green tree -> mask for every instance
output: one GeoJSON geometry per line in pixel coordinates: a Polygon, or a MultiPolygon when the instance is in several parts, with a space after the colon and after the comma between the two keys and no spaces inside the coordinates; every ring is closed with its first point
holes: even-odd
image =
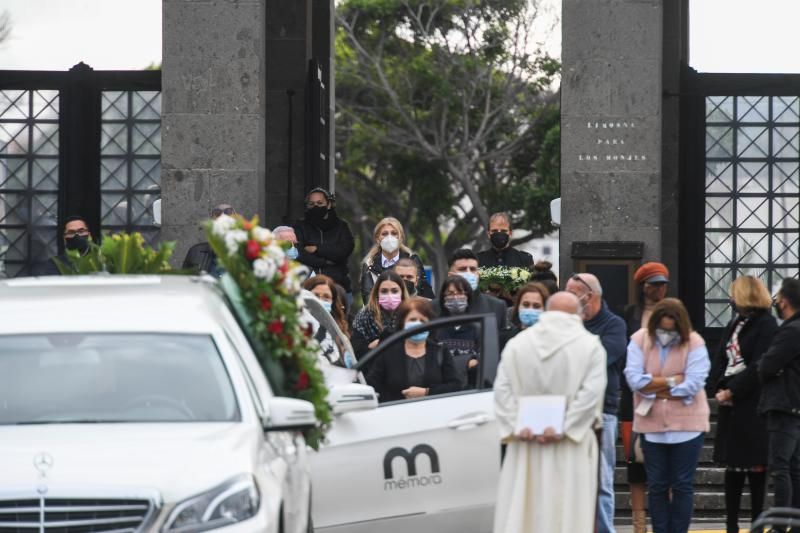
{"type": "Polygon", "coordinates": [[[406,227],[411,246],[432,263],[439,280],[446,271],[446,260],[454,250],[479,240],[493,211],[503,210],[511,212],[515,226],[532,231],[525,240],[550,232],[549,201],[559,195],[559,115],[557,95],[550,88],[561,65],[537,50],[532,29],[539,11],[533,0],[344,0],[337,9],[336,58],[338,193],[366,248],[372,243],[371,226],[383,216],[396,216],[406,227]]]}

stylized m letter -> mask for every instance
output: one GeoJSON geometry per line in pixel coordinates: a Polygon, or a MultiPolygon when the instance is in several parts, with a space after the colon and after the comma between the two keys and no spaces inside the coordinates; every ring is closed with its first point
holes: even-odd
{"type": "Polygon", "coordinates": [[[409,477],[417,475],[416,459],[419,454],[426,454],[431,462],[431,474],[440,473],[438,456],[436,452],[431,446],[424,444],[418,444],[409,452],[401,447],[396,447],[389,450],[385,456],[383,466],[385,479],[393,479],[393,472],[392,463],[395,458],[400,457],[405,460],[409,477]]]}

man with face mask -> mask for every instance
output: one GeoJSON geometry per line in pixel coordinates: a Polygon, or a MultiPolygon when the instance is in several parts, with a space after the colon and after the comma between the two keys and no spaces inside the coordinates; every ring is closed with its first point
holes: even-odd
{"type": "Polygon", "coordinates": [[[348,306],[352,301],[352,288],[348,266],[348,260],[354,249],[354,239],[348,224],[337,216],[333,195],[323,188],[314,188],[306,195],[305,218],[293,224],[297,240],[296,245],[299,252],[297,260],[307,266],[316,274],[325,274],[346,290],[348,306]]]}
{"type": "Polygon", "coordinates": [[[588,273],[575,274],[568,280],[565,290],[573,294],[579,299],[580,313],[587,331],[599,337],[607,355],[606,362],[607,383],[603,408],[603,423],[601,457],[601,475],[598,508],[598,533],[614,533],[614,472],[616,461],[617,416],[620,397],[620,379],[627,353],[628,340],[625,321],[620,317],[612,313],[602,296],[602,287],[597,277],[588,273]]]}
{"type": "Polygon", "coordinates": [[[405,257],[398,260],[394,267],[395,272],[403,279],[406,289],[411,297],[417,296],[429,299],[426,295],[420,293],[418,288],[420,275],[418,265],[412,258],[405,257]]]}
{"type": "Polygon", "coordinates": [[[510,242],[512,235],[512,231],[509,214],[502,212],[491,215],[487,233],[493,247],[478,254],[479,267],[518,267],[532,269],[533,265],[533,257],[528,253],[511,247],[510,242]]]}
{"type": "Polygon", "coordinates": [[[769,347],[758,363],[758,372],[762,387],[760,402],[758,407],[759,415],[766,416],[768,436],[768,461],[770,476],[774,486],[774,507],[800,507],[800,280],[785,278],[773,303],[776,313],[783,322],[777,330],[769,347]]]}
{"type": "MultiPolygon", "coordinates": [[[[217,278],[221,277],[224,271],[217,261],[217,257],[208,242],[202,242],[194,245],[189,249],[182,265],[182,268],[196,273],[205,272],[217,278]]],[[[215,206],[210,213],[211,219],[216,219],[223,215],[232,216],[237,214],[235,209],[230,204],[222,203],[215,206]]]]}
{"type": "Polygon", "coordinates": [[[86,221],[82,216],[69,216],[66,221],[64,228],[63,237],[65,252],[44,262],[34,265],[31,275],[38,276],[60,275],[56,261],[66,266],[71,265],[65,251],[76,250],[82,255],[88,253],[92,239],[90,230],[86,221]]]}
{"type": "Polygon", "coordinates": [[[288,258],[292,260],[297,260],[299,253],[297,246],[297,238],[293,227],[287,226],[278,226],[273,231],[274,237],[279,240],[291,242],[293,248],[289,248],[286,252],[288,258]]]}

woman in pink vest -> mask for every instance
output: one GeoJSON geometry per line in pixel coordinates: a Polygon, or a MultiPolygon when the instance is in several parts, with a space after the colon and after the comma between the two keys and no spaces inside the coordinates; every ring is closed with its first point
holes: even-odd
{"type": "Polygon", "coordinates": [[[667,297],[655,306],[645,328],[641,329],[632,336],[628,349],[625,377],[634,395],[634,431],[643,434],[642,445],[648,482],[648,501],[654,533],[684,533],[689,530],[693,507],[693,481],[705,434],[709,429],[709,408],[704,387],[710,368],[710,362],[704,340],[692,330],[687,311],[679,300],[667,297]]]}

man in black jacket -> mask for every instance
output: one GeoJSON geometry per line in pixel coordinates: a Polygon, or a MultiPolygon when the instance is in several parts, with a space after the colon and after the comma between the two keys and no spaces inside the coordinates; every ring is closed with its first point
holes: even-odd
{"type": "Polygon", "coordinates": [[[509,215],[503,212],[499,212],[492,215],[489,221],[488,234],[492,248],[481,252],[477,255],[480,267],[519,267],[529,269],[533,269],[533,258],[531,254],[511,247],[510,242],[512,234],[511,224],[509,215]]]}
{"type": "Polygon", "coordinates": [[[71,264],[66,254],[66,250],[76,250],[82,255],[86,255],[89,251],[92,238],[90,230],[85,218],[78,215],[74,215],[67,218],[64,226],[63,239],[65,252],[34,265],[32,271],[32,276],[55,276],[60,274],[57,264],[58,263],[66,267],[71,268],[71,264]]]}
{"type": "Polygon", "coordinates": [[[315,188],[306,195],[305,218],[294,225],[299,253],[298,260],[310,268],[316,274],[323,274],[330,277],[346,291],[348,304],[352,301],[352,289],[348,266],[348,260],[354,248],[354,240],[348,224],[337,216],[334,204],[334,197],[325,189],[315,188]]]}
{"type": "Polygon", "coordinates": [[[767,416],[767,428],[769,435],[768,463],[774,488],[774,506],[800,508],[800,281],[788,278],[783,280],[781,288],[774,300],[774,306],[780,317],[785,320],[778,329],[770,346],[762,357],[758,365],[758,373],[763,385],[759,407],[760,414],[767,416]]]}

